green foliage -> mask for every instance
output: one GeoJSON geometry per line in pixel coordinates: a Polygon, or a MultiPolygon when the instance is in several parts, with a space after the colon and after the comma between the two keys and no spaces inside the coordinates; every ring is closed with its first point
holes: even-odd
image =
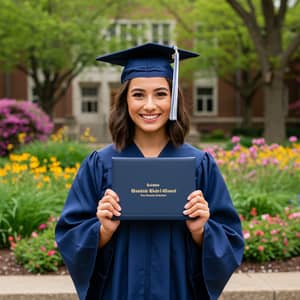
{"type": "Polygon", "coordinates": [[[0,184],[0,193],[1,197],[0,206],[0,248],[8,246],[8,236],[19,236],[23,237],[30,236],[31,232],[40,224],[44,222],[52,215],[58,215],[62,208],[67,194],[67,190],[65,186],[65,181],[60,180],[56,180],[46,188],[39,188],[36,181],[30,172],[19,175],[15,175],[16,179],[8,178],[6,184],[0,184]]]}
{"type": "Polygon", "coordinates": [[[201,135],[201,139],[200,137],[201,142],[211,142],[226,141],[226,138],[224,130],[220,129],[216,129],[208,133],[203,133],[205,134],[201,135]]]}
{"type": "Polygon", "coordinates": [[[59,267],[63,265],[63,262],[61,256],[57,250],[57,246],[54,240],[54,235],[55,223],[51,222],[47,224],[46,229],[35,231],[31,234],[33,235],[29,238],[23,239],[17,242],[14,248],[14,253],[16,257],[18,263],[24,266],[29,272],[36,273],[44,273],[52,271],[57,271],[59,267]]]}
{"type": "Polygon", "coordinates": [[[64,140],[59,142],[50,141],[44,142],[35,142],[24,146],[14,153],[20,154],[23,153],[29,153],[34,156],[38,158],[39,161],[50,161],[51,158],[54,157],[59,161],[61,166],[65,168],[66,167],[72,167],[79,163],[81,163],[86,156],[92,151],[90,147],[86,144],[74,141],[68,141],[64,140]]]}
{"type": "Polygon", "coordinates": [[[42,69],[46,68],[48,71],[68,69],[77,63],[90,64],[95,62],[90,57],[96,57],[101,46],[100,40],[104,38],[101,34],[101,29],[108,25],[108,17],[103,14],[113,13],[113,5],[108,1],[99,1],[88,0],[84,1],[76,0],[71,1],[47,0],[35,1],[37,0],[19,1],[3,0],[1,4],[1,26],[2,30],[1,41],[0,59],[11,64],[26,63],[30,63],[30,59],[35,59],[42,69]]]}
{"type": "Polygon", "coordinates": [[[270,165],[262,166],[252,169],[239,170],[238,172],[231,170],[224,166],[222,169],[224,175],[234,203],[237,209],[244,217],[249,218],[250,214],[252,208],[256,208],[258,214],[264,214],[268,213],[274,215],[280,213],[284,207],[297,202],[297,196],[299,192],[299,174],[281,170],[274,166],[270,165]]]}
{"type": "Polygon", "coordinates": [[[74,77],[78,75],[84,68],[96,64],[95,57],[101,53],[107,52],[114,41],[106,38],[107,29],[111,21],[120,11],[123,1],[116,2],[107,0],[100,1],[92,0],[61,0],[31,0],[23,1],[1,0],[0,19],[0,63],[9,72],[14,66],[32,78],[34,90],[38,102],[45,112],[51,115],[55,105],[65,94],[74,77]]]}
{"type": "Polygon", "coordinates": [[[243,221],[243,230],[245,241],[245,245],[244,260],[251,261],[257,261],[264,262],[274,260],[280,260],[300,255],[300,227],[299,225],[300,211],[293,213],[287,210],[285,216],[281,211],[281,216],[272,217],[270,214],[266,214],[259,217],[256,217],[249,221],[243,221]]]}
{"type": "Polygon", "coordinates": [[[232,133],[232,136],[238,136],[255,137],[259,137],[263,136],[263,128],[255,128],[253,127],[249,128],[245,128],[237,127],[233,129],[231,133],[232,133]]]}

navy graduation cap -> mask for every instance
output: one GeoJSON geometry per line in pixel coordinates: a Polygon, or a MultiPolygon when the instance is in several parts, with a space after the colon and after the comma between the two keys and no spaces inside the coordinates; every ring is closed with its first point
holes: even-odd
{"type": "Polygon", "coordinates": [[[169,120],[177,120],[178,77],[179,65],[179,60],[181,60],[198,56],[199,54],[180,49],[175,46],[168,46],[155,43],[147,43],[135,47],[97,57],[96,60],[106,62],[117,65],[123,66],[124,68],[121,75],[121,84],[128,80],[139,77],[163,77],[172,80],[172,87],[171,106],[169,120]],[[174,62],[174,69],[169,65],[174,62]]]}

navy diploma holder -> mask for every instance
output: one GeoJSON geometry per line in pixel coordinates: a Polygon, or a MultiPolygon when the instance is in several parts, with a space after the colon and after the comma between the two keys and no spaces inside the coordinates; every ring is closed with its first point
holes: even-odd
{"type": "Polygon", "coordinates": [[[134,158],[112,157],[112,188],[119,196],[122,209],[120,217],[114,217],[114,219],[127,220],[185,220],[189,218],[183,214],[184,206],[187,202],[188,195],[195,190],[195,157],[149,158],[134,158]]]}

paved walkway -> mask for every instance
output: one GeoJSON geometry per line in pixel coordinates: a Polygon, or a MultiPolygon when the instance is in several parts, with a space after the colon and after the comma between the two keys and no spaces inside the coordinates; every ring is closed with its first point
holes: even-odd
{"type": "MultiPolygon", "coordinates": [[[[222,295],[218,300],[300,300],[300,272],[290,272],[286,273],[246,273],[234,274],[228,283],[222,295]]],[[[29,276],[0,276],[0,300],[78,300],[71,279],[67,276],[59,276],[41,275],[29,276]]]]}

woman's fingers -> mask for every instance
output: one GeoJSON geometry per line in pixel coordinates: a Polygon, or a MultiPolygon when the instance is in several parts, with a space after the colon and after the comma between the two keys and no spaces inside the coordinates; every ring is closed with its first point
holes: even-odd
{"type": "Polygon", "coordinates": [[[103,203],[99,203],[97,210],[98,211],[109,211],[113,213],[114,215],[118,216],[120,215],[120,211],[121,209],[119,205],[117,205],[117,206],[110,202],[101,202],[103,203]]]}
{"type": "Polygon", "coordinates": [[[117,194],[112,190],[111,189],[107,189],[105,192],[104,196],[110,196],[116,200],[118,202],[119,202],[119,198],[117,194]]]}
{"type": "Polygon", "coordinates": [[[111,219],[113,216],[114,215],[113,212],[112,212],[108,210],[98,210],[97,213],[98,214],[96,214],[99,219],[106,218],[111,219]]]}
{"type": "Polygon", "coordinates": [[[204,198],[203,195],[197,194],[192,197],[190,197],[189,196],[188,201],[184,207],[186,209],[188,209],[195,205],[195,204],[200,203],[205,206],[208,206],[208,204],[204,198]]]}
{"type": "Polygon", "coordinates": [[[184,207],[184,209],[183,214],[193,218],[198,217],[205,217],[209,216],[209,210],[207,201],[204,198],[203,193],[199,190],[197,190],[193,192],[188,196],[188,201],[184,207]]]}
{"type": "Polygon", "coordinates": [[[188,200],[190,200],[195,197],[198,196],[203,197],[203,194],[201,190],[197,190],[193,191],[190,195],[189,193],[188,200]]]}
{"type": "Polygon", "coordinates": [[[119,204],[119,198],[117,194],[113,191],[111,189],[107,189],[105,192],[104,196],[102,198],[98,203],[97,212],[97,217],[100,218],[109,218],[111,219],[114,215],[116,216],[120,216],[121,207],[119,204]]]}
{"type": "Polygon", "coordinates": [[[117,200],[109,195],[107,196],[105,196],[99,201],[98,208],[102,206],[104,204],[108,203],[115,209],[119,211],[121,210],[121,209],[120,205],[119,205],[117,200]]]}

